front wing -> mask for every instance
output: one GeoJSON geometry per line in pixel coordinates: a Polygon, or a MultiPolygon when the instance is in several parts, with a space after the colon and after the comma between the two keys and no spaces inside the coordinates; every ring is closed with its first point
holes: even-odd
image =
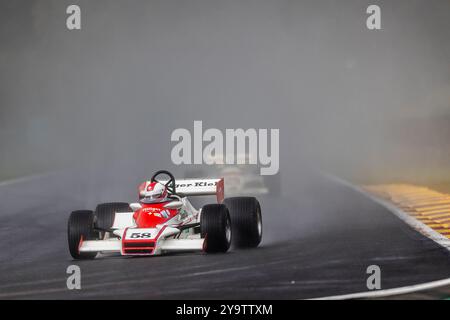
{"type": "Polygon", "coordinates": [[[100,240],[80,240],[79,252],[120,253],[122,255],[157,255],[172,252],[199,251],[203,250],[204,239],[198,238],[177,239],[172,237],[180,232],[178,228],[164,227],[158,230],[154,229],[138,229],[132,228],[124,230],[121,239],[115,238],[100,240]],[[138,235],[145,235],[145,238],[138,235]]]}

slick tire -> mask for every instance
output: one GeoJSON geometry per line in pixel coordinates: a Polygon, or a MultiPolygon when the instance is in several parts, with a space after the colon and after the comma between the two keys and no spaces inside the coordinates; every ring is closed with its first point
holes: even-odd
{"type": "Polygon", "coordinates": [[[230,216],[227,207],[222,204],[209,204],[202,208],[200,221],[201,237],[205,239],[203,250],[208,253],[222,253],[227,252],[230,247],[232,238],[232,232],[230,216]]]}
{"type": "Polygon", "coordinates": [[[228,208],[230,215],[233,234],[233,246],[237,248],[254,248],[258,246],[262,239],[262,220],[260,204],[256,198],[252,197],[232,197],[224,200],[224,203],[228,208]]]}
{"type": "Polygon", "coordinates": [[[98,240],[98,232],[95,231],[94,226],[94,215],[92,211],[85,210],[81,210],[72,212],[69,218],[68,225],[68,241],[69,249],[71,256],[75,259],[94,259],[98,253],[80,253],[79,250],[80,243],[85,240],[98,240]]]}
{"type": "Polygon", "coordinates": [[[101,231],[105,232],[109,232],[113,225],[115,217],[115,212],[130,212],[132,211],[128,203],[118,202],[112,203],[106,203],[100,204],[96,207],[95,214],[95,220],[94,224],[95,228],[101,231]]]}

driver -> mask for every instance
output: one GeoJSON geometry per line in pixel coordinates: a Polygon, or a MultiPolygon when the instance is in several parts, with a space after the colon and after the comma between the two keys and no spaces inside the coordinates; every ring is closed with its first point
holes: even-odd
{"type": "Polygon", "coordinates": [[[157,181],[149,183],[142,193],[143,198],[144,202],[157,202],[162,201],[167,198],[168,192],[167,187],[163,184],[157,181]]]}

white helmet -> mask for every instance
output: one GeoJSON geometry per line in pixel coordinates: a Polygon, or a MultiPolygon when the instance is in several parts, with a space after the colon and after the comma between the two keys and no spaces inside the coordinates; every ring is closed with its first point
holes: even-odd
{"type": "Polygon", "coordinates": [[[159,200],[163,199],[167,197],[167,189],[165,185],[159,182],[152,182],[148,184],[143,193],[144,198],[148,198],[150,200],[159,200]]]}

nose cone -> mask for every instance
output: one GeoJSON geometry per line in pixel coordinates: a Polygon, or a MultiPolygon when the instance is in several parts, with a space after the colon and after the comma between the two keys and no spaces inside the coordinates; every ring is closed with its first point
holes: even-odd
{"type": "Polygon", "coordinates": [[[174,216],[176,215],[176,210],[164,208],[164,206],[167,202],[164,203],[151,205],[146,205],[141,209],[135,213],[136,217],[135,218],[136,224],[138,228],[155,228],[159,224],[163,224],[174,216]]]}

